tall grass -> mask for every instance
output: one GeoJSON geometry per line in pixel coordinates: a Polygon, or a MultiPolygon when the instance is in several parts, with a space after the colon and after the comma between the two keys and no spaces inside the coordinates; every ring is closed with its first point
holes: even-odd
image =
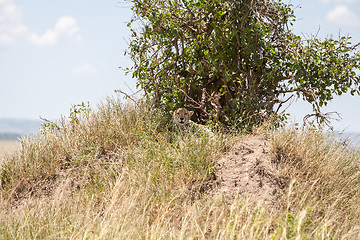
{"type": "Polygon", "coordinates": [[[220,154],[242,136],[220,134],[210,137],[200,134],[183,135],[174,129],[166,114],[152,108],[147,104],[122,104],[116,100],[108,99],[95,112],[84,108],[67,120],[63,119],[55,126],[48,125],[46,132],[40,137],[23,139],[20,153],[11,157],[1,166],[0,209],[0,239],[280,239],[333,238],[355,239],[359,236],[360,195],[359,154],[329,140],[314,131],[305,131],[299,134],[291,130],[269,131],[264,132],[272,144],[272,159],[284,179],[288,179],[288,185],[278,197],[279,203],[272,207],[243,198],[241,194],[237,196],[222,196],[207,194],[206,183],[214,181],[214,164],[220,154]]]}
{"type": "Polygon", "coordinates": [[[349,238],[356,239],[360,237],[360,155],[358,150],[344,146],[342,142],[337,141],[329,136],[325,137],[323,133],[315,129],[309,129],[297,134],[295,130],[289,129],[277,132],[272,136],[274,160],[278,165],[282,175],[287,176],[291,181],[289,189],[283,205],[287,213],[296,214],[304,223],[310,232],[310,236],[314,235],[323,238],[349,238]]]}

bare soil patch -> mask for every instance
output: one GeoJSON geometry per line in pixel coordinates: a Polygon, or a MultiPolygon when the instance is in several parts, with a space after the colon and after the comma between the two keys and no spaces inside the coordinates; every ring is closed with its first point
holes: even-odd
{"type": "Polygon", "coordinates": [[[276,204],[277,197],[288,184],[289,180],[283,177],[279,176],[276,163],[272,159],[270,154],[271,148],[270,143],[261,136],[246,136],[238,142],[228,151],[221,156],[217,161],[215,165],[215,170],[216,180],[215,187],[211,190],[211,194],[218,195],[239,195],[257,202],[257,201],[261,201],[271,205],[276,204]]]}

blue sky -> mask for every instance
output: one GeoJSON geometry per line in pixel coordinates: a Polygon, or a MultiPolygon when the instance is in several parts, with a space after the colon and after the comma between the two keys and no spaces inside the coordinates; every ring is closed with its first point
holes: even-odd
{"type": "MultiPolygon", "coordinates": [[[[130,37],[126,24],[131,19],[132,13],[128,4],[121,0],[117,1],[81,0],[74,1],[64,0],[41,1],[37,0],[0,0],[0,118],[23,118],[36,119],[40,116],[50,119],[56,119],[63,115],[68,115],[69,110],[72,105],[88,101],[94,106],[103,100],[106,96],[114,95],[113,90],[120,89],[130,93],[128,86],[135,92],[135,81],[125,74],[119,67],[128,67],[132,64],[129,58],[123,55],[130,37]]],[[[294,27],[294,31],[305,36],[316,34],[320,28],[319,37],[325,37],[331,35],[338,36],[339,32],[353,36],[353,43],[360,42],[360,0],[318,0],[294,1],[290,2],[295,6],[299,6],[295,11],[298,20],[294,27]]],[[[324,111],[337,111],[342,114],[342,121],[333,123],[338,130],[344,130],[360,132],[360,110],[360,97],[343,96],[335,99],[324,111]]],[[[298,122],[311,108],[301,103],[295,103],[288,109],[298,122]]]]}

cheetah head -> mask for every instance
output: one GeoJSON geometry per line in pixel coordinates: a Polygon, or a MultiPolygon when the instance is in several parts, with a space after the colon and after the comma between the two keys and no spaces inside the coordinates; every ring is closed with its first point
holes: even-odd
{"type": "Polygon", "coordinates": [[[174,111],[170,111],[170,113],[172,116],[175,123],[176,124],[181,127],[184,126],[188,125],[190,121],[190,119],[194,112],[192,111],[190,111],[184,108],[178,108],[178,109],[174,111]]]}

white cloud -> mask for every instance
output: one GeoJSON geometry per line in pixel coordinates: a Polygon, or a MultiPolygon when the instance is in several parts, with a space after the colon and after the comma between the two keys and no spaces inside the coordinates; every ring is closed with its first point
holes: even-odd
{"type": "Polygon", "coordinates": [[[357,14],[353,12],[347,7],[343,5],[340,5],[336,7],[331,11],[327,14],[326,19],[328,22],[333,23],[339,25],[350,25],[355,26],[360,25],[360,18],[357,14]]]}
{"type": "Polygon", "coordinates": [[[75,41],[80,42],[83,38],[78,34],[79,28],[76,19],[70,16],[64,16],[58,19],[54,27],[51,29],[46,30],[43,34],[39,34],[35,33],[28,29],[28,27],[23,24],[22,17],[22,13],[20,8],[11,0],[0,0],[0,45],[6,45],[14,43],[17,39],[21,38],[25,38],[31,43],[37,46],[52,46],[57,44],[59,40],[66,37],[75,39],[75,41]]]}
{"type": "Polygon", "coordinates": [[[59,40],[60,39],[65,36],[70,37],[75,37],[76,40],[81,39],[81,37],[76,35],[78,33],[79,29],[76,19],[73,18],[73,17],[67,16],[66,16],[59,18],[53,29],[47,30],[44,34],[40,35],[40,36],[34,33],[32,33],[29,37],[30,42],[38,46],[51,46],[56,45],[59,40]]]}
{"type": "Polygon", "coordinates": [[[75,68],[74,68],[73,72],[76,73],[86,75],[92,75],[97,73],[98,71],[98,69],[94,67],[89,64],[85,64],[80,66],[79,66],[75,68]]]}
{"type": "Polygon", "coordinates": [[[14,42],[18,37],[26,35],[28,31],[26,27],[22,24],[22,20],[21,11],[12,1],[13,0],[0,0],[0,44],[10,44],[14,42]]]}

